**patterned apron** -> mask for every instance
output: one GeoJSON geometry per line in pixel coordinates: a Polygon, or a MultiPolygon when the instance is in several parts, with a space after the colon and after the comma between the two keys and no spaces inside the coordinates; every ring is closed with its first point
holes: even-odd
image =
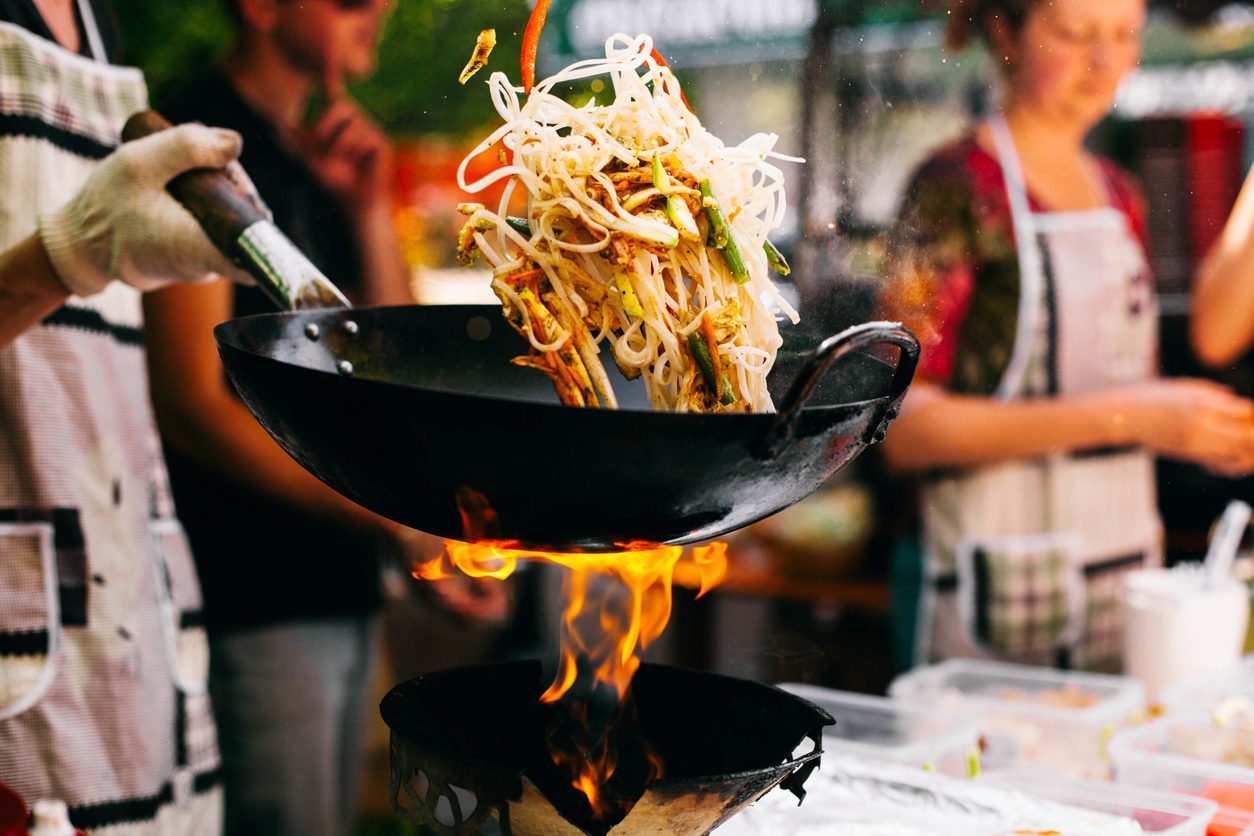
{"type": "MultiPolygon", "coordinates": [[[[0,778],[30,802],[43,798],[64,799],[76,827],[107,836],[221,833],[221,806],[216,738],[205,685],[208,657],[196,574],[170,499],[148,396],[139,293],[117,282],[90,300],[75,298],[0,352],[0,778]]],[[[0,23],[0,247],[9,247],[34,232],[37,214],[55,209],[76,193],[101,158],[115,148],[124,119],[148,101],[139,70],[106,65],[89,3],[78,1],[95,61],[75,54],[9,23],[0,23]]]]}
{"type": "MultiPolygon", "coordinates": [[[[923,487],[926,582],[920,621],[919,660],[964,656],[1107,670],[1119,669],[1122,628],[1119,589],[1124,572],[1161,560],[1161,524],[1156,511],[1153,457],[1137,447],[1073,452],[937,474],[923,487]]],[[[1110,207],[1083,212],[1031,212],[1016,149],[1003,118],[991,122],[1011,208],[1021,277],[1016,344],[996,396],[1002,399],[1075,395],[1105,387],[1150,379],[1157,373],[1157,309],[1143,248],[1120,211],[1110,207]]]]}

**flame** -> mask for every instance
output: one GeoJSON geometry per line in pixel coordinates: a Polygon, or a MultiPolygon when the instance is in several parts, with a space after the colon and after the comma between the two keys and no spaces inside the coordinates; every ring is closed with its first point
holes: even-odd
{"type": "MultiPolygon", "coordinates": [[[[672,611],[672,583],[677,569],[705,594],[722,580],[727,568],[726,543],[694,547],[686,560],[683,547],[629,542],[617,553],[557,553],[515,549],[515,543],[492,541],[470,543],[448,540],[442,557],[414,567],[414,576],[428,581],[451,577],[455,569],[473,578],[506,579],[526,560],[555,564],[568,570],[564,580],[565,609],[562,618],[560,658],[555,678],[540,698],[543,703],[569,702],[570,715],[588,732],[574,741],[554,742],[552,757],[571,777],[571,785],[585,795],[594,812],[600,813],[606,808],[605,788],[618,767],[616,750],[604,729],[597,732],[585,701],[607,688],[620,706],[641,661],[641,655],[664,631],[672,611]]],[[[649,763],[647,781],[662,775],[662,760],[650,749],[644,753],[649,763]]],[[[464,519],[481,521],[492,511],[484,505],[469,510],[463,505],[464,519]]]]}

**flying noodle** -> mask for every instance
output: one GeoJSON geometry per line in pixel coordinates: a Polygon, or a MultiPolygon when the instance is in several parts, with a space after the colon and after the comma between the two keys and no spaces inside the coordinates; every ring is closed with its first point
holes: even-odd
{"type": "Polygon", "coordinates": [[[616,365],[627,379],[642,378],[655,410],[767,412],[774,409],[766,381],[781,342],[776,315],[798,322],[798,316],[767,275],[771,269],[786,273],[787,267],[767,236],[784,219],[784,177],[774,161],[799,161],[775,152],[776,135],[759,133],[732,147],[707,132],[683,99],[677,78],[654,51],[651,38],[616,34],[606,41],[604,58],[580,61],[535,85],[526,99],[502,72],[493,73],[488,83],[492,101],[505,123],[479,144],[458,167],[458,186],[472,194],[509,180],[496,212],[473,202],[458,207],[468,217],[459,242],[459,258],[467,263],[480,251],[493,268],[492,286],[510,323],[531,343],[532,352],[513,361],[549,376],[564,404],[616,408],[615,393],[598,354],[606,342],[616,365]],[[599,76],[608,77],[608,101],[575,107],[553,92],[563,84],[599,76]],[[506,150],[499,168],[474,182],[466,181],[469,164],[501,142],[506,150]],[[511,195],[520,187],[527,195],[527,217],[507,217],[511,195]]]}

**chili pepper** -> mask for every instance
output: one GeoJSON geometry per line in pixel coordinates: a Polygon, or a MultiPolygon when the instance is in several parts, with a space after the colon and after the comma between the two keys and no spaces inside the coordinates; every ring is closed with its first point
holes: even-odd
{"type": "Polygon", "coordinates": [[[698,183],[702,196],[702,205],[710,224],[709,245],[722,253],[733,279],[741,285],[749,280],[747,269],[726,219],[713,192],[711,182],[707,179],[698,183]]]}
{"type": "MultiPolygon", "coordinates": [[[[659,66],[669,68],[668,62],[655,47],[651,52],[651,57],[659,66]]],[[[680,93],[680,98],[684,105],[690,112],[695,114],[691,106],[686,98],[686,95],[681,88],[680,93]]]]}
{"type": "Polygon", "coordinates": [[[768,240],[763,245],[767,258],[768,266],[776,272],[784,276],[790,275],[791,269],[789,264],[784,255],[777,249],[773,243],[768,240]]]}
{"type": "Polygon", "coordinates": [[[526,219],[513,216],[508,216],[506,220],[507,225],[523,236],[530,238],[532,233],[529,221],[526,219]]]}
{"type": "Polygon", "coordinates": [[[739,284],[745,284],[749,279],[747,269],[734,238],[729,235],[727,244],[721,251],[734,281],[739,284]]]}
{"type": "Polygon", "coordinates": [[[699,187],[703,198],[702,205],[710,225],[710,246],[716,249],[722,249],[726,246],[730,236],[725,217],[713,192],[710,180],[700,180],[699,187]]]}
{"type": "Polygon", "coordinates": [[[522,80],[524,93],[530,93],[535,80],[535,67],[540,35],[551,0],[537,0],[526,25],[522,42],[521,65],[522,80]]]}

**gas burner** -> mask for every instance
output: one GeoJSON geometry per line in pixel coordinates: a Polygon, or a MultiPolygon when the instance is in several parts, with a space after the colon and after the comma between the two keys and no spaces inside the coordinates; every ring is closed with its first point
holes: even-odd
{"type": "Polygon", "coordinates": [[[425,675],[396,686],[381,703],[381,713],[391,732],[393,805],[408,819],[440,834],[538,836],[707,833],[778,785],[804,798],[803,783],[820,762],[822,727],[834,721],[825,711],[798,697],[765,685],[714,674],[646,664],[636,674],[628,696],[638,734],[636,747],[620,746],[619,775],[640,775],[645,751],[655,751],[665,766],[661,777],[638,789],[609,817],[594,814],[587,800],[554,763],[545,737],[567,706],[539,702],[548,681],[538,660],[462,667],[425,675]]]}

